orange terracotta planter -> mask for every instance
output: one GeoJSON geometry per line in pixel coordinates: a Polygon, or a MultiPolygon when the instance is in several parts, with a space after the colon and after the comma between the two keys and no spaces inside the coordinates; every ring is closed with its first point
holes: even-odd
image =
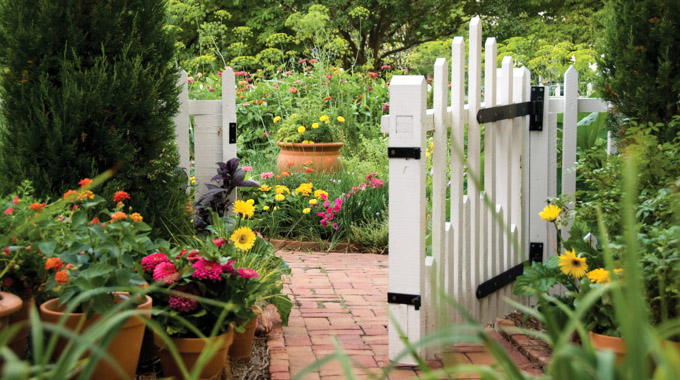
{"type": "Polygon", "coordinates": [[[28,347],[28,338],[30,330],[30,327],[27,322],[29,317],[30,310],[35,306],[35,298],[24,299],[20,309],[9,317],[10,325],[17,323],[22,323],[24,324],[16,335],[11,340],[8,345],[20,359],[24,357],[28,347]]]}
{"type": "MultiPolygon", "coordinates": [[[[107,348],[107,352],[120,366],[125,372],[128,379],[134,379],[145,327],[144,321],[138,317],[131,317],[125,322],[107,348]]],[[[43,303],[40,307],[41,319],[46,322],[57,324],[62,316],[64,307],[58,307],[59,299],[53,299],[43,303]]],[[[98,314],[86,319],[81,329],[77,329],[80,320],[87,317],[84,313],[69,313],[63,326],[74,331],[85,331],[102,317],[98,314]]],[[[100,360],[91,377],[93,379],[121,379],[119,374],[106,360],[100,360]]],[[[66,339],[59,339],[52,357],[58,357],[63,351],[68,342],[66,339]]],[[[145,302],[137,306],[138,310],[148,310],[148,314],[151,315],[152,300],[149,296],[145,296],[145,302]]],[[[122,302],[122,298],[116,297],[115,302],[122,302]]]]}
{"type": "Polygon", "coordinates": [[[11,293],[5,292],[0,292],[0,331],[2,331],[10,325],[10,316],[20,310],[22,306],[23,301],[17,296],[11,293]]]}
{"type": "Polygon", "coordinates": [[[590,340],[594,347],[599,350],[611,350],[614,352],[617,362],[621,362],[624,358],[627,352],[627,348],[625,342],[622,338],[618,337],[614,337],[598,334],[591,331],[589,335],[590,340]]]}
{"type": "MultiPolygon", "coordinates": [[[[226,333],[212,338],[207,339],[218,340],[218,349],[213,352],[211,357],[203,368],[200,375],[200,379],[220,379],[226,363],[227,358],[227,354],[234,338],[234,331],[231,327],[226,333]]],[[[206,339],[197,338],[171,338],[173,344],[178,351],[186,368],[190,372],[207,346],[206,339]]],[[[159,355],[163,371],[164,377],[173,377],[177,379],[182,379],[183,375],[173,356],[163,340],[159,335],[154,334],[154,341],[159,348],[159,355]]]]}
{"type": "Polygon", "coordinates": [[[305,167],[309,167],[317,171],[321,171],[334,173],[341,169],[341,164],[339,160],[340,154],[340,150],[344,144],[342,143],[318,143],[310,144],[277,142],[281,149],[277,161],[277,168],[279,172],[288,171],[294,171],[301,172],[305,170],[305,167]]]}
{"type": "Polygon", "coordinates": [[[255,334],[255,330],[257,325],[257,317],[246,324],[244,333],[235,333],[234,341],[229,351],[229,358],[236,360],[250,358],[255,334]]]}

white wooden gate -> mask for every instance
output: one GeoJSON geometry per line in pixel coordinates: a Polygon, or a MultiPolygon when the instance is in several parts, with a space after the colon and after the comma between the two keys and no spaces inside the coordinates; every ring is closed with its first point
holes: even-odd
{"type": "Polygon", "coordinates": [[[208,189],[203,185],[211,182],[211,178],[215,175],[217,167],[216,162],[225,162],[232,158],[236,157],[236,95],[235,76],[233,70],[229,68],[222,73],[222,100],[188,100],[188,92],[187,73],[182,71],[178,84],[183,87],[179,97],[180,102],[179,113],[175,116],[176,136],[176,143],[180,156],[180,167],[190,174],[190,140],[189,136],[190,122],[190,116],[193,116],[194,128],[194,173],[196,185],[196,200],[208,189]]]}
{"type": "MultiPolygon", "coordinates": [[[[606,103],[599,99],[578,98],[578,74],[572,66],[565,75],[565,97],[549,97],[545,87],[530,87],[530,74],[526,68],[514,68],[511,57],[504,57],[501,68],[497,70],[497,50],[495,38],[487,38],[485,45],[484,85],[482,79],[481,22],[475,17],[470,24],[467,82],[465,68],[465,40],[457,36],[452,43],[450,100],[446,59],[436,60],[432,85],[434,109],[426,109],[427,83],[423,76],[394,76],[390,85],[390,114],[382,118],[382,130],[390,136],[389,151],[389,311],[405,335],[401,337],[391,320],[389,327],[389,356],[393,361],[404,348],[403,337],[413,342],[443,326],[465,322],[459,314],[438,303],[436,292],[441,291],[461,305],[484,326],[512,310],[503,298],[526,302],[513,295],[512,284],[528,256],[540,260],[550,253],[546,225],[538,216],[548,198],[557,195],[557,113],[564,113],[562,193],[574,193],[576,176],[571,169],[576,161],[576,130],[577,112],[603,112],[607,110],[606,103]],[[432,207],[431,226],[432,256],[426,257],[426,134],[433,130],[432,207]],[[479,110],[522,102],[532,115],[504,119],[480,125],[477,118],[479,110]],[[450,220],[446,221],[447,193],[450,199],[450,220]],[[450,170],[447,177],[447,158],[450,154],[450,170]],[[447,134],[450,128],[450,151],[447,134]]],[[[487,117],[497,118],[517,112],[519,105],[483,111],[487,117]]],[[[408,356],[397,361],[406,364],[416,364],[415,358],[408,356]]],[[[418,354],[429,357],[440,348],[433,347],[418,354]]]]}

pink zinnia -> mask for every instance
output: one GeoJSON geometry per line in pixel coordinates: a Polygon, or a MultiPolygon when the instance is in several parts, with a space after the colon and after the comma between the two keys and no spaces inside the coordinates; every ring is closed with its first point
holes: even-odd
{"type": "Polygon", "coordinates": [[[252,166],[242,166],[241,169],[242,169],[246,172],[252,172],[252,166]]]}
{"type": "MultiPolygon", "coordinates": [[[[170,295],[168,301],[169,304],[172,309],[182,312],[189,312],[193,311],[198,308],[199,304],[198,300],[183,297],[176,295],[170,295]]],[[[188,294],[197,295],[195,292],[190,291],[185,287],[177,287],[175,290],[188,293],[188,294]]]]}
{"type": "Polygon", "coordinates": [[[142,259],[141,264],[145,271],[154,271],[157,265],[164,262],[170,262],[170,261],[165,254],[158,252],[160,253],[155,253],[147,256],[142,259]]]}
{"type": "Polygon", "coordinates": [[[169,262],[161,262],[157,264],[153,272],[153,277],[154,281],[159,282],[165,285],[169,285],[175,282],[179,279],[179,275],[176,268],[174,264],[168,261],[169,262]]]}
{"type": "Polygon", "coordinates": [[[18,196],[15,196],[13,199],[13,204],[16,205],[19,203],[20,199],[18,196]]]}
{"type": "Polygon", "coordinates": [[[222,247],[225,243],[225,239],[221,237],[213,240],[212,240],[214,244],[218,247],[222,247]]]}
{"type": "Polygon", "coordinates": [[[13,208],[9,208],[5,210],[5,214],[7,215],[11,215],[14,210],[13,208]]]}
{"type": "Polygon", "coordinates": [[[258,273],[254,270],[249,268],[241,268],[237,271],[239,275],[239,276],[243,278],[255,278],[259,277],[258,273]]]}
{"type": "Polygon", "coordinates": [[[366,180],[369,181],[374,177],[378,176],[377,175],[376,173],[370,173],[372,174],[368,174],[366,177],[366,180]]]}
{"type": "Polygon", "coordinates": [[[261,179],[266,179],[275,177],[273,172],[265,172],[260,174],[261,179]]]}
{"type": "Polygon", "coordinates": [[[200,258],[191,266],[196,269],[191,276],[200,280],[207,279],[221,281],[222,266],[217,262],[209,261],[204,258],[200,258]]]}
{"type": "Polygon", "coordinates": [[[333,224],[333,228],[336,230],[338,230],[339,227],[338,227],[337,223],[334,222],[333,224]]]}
{"type": "Polygon", "coordinates": [[[234,275],[237,273],[236,272],[233,265],[235,264],[235,261],[233,260],[229,260],[226,264],[222,265],[222,272],[225,273],[229,273],[230,275],[234,275]]]}

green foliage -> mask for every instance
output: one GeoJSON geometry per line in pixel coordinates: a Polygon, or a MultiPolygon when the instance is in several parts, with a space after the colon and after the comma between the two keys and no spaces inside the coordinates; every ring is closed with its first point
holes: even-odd
{"type": "Polygon", "coordinates": [[[100,191],[106,197],[121,189],[137,194],[132,206],[143,215],[158,235],[168,235],[168,228],[177,231],[187,230],[188,222],[184,209],[188,200],[184,191],[186,179],[178,170],[178,158],[174,143],[174,126],[172,118],[177,109],[177,69],[171,63],[175,53],[172,36],[166,27],[164,2],[159,0],[95,2],[77,1],[32,1],[19,3],[3,0],[0,9],[0,63],[8,72],[0,80],[0,96],[3,102],[2,111],[6,126],[2,131],[0,169],[2,177],[1,192],[8,193],[24,179],[32,180],[38,197],[60,197],[70,184],[112,168],[119,169],[116,177],[100,191]]]}
{"type": "MultiPolygon", "coordinates": [[[[665,0],[624,1],[620,0],[611,0],[606,3],[605,29],[599,50],[603,54],[598,63],[601,74],[598,82],[603,98],[613,103],[620,117],[641,120],[655,124],[662,123],[664,127],[655,132],[660,138],[661,142],[672,141],[677,133],[677,124],[671,124],[673,116],[679,114],[678,105],[680,90],[680,51],[676,48],[680,42],[678,31],[680,27],[680,9],[675,4],[665,0]]],[[[616,126],[619,130],[627,128],[626,123],[620,120],[616,126]]]]}

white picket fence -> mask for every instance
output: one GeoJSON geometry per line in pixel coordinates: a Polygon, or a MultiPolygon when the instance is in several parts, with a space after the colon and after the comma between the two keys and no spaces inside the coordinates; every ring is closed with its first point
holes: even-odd
{"type": "MultiPolygon", "coordinates": [[[[482,35],[479,17],[470,22],[469,48],[466,98],[465,45],[464,37],[456,37],[452,43],[450,107],[448,96],[448,70],[445,59],[439,58],[434,65],[433,97],[434,109],[426,109],[427,84],[423,76],[394,76],[390,86],[390,114],[382,119],[382,130],[389,134],[390,157],[389,168],[389,310],[409,341],[414,342],[444,326],[466,322],[458,313],[440,303],[436,292],[441,291],[461,305],[483,326],[513,309],[505,301],[505,297],[524,303],[528,302],[513,295],[512,284],[481,298],[476,297],[479,285],[514,267],[521,272],[521,263],[530,251],[542,258],[552,254],[546,224],[537,216],[546,204],[546,198],[556,196],[557,114],[563,112],[562,193],[574,193],[576,176],[572,168],[576,161],[576,129],[578,112],[606,112],[607,104],[601,99],[578,98],[578,74],[572,66],[565,74],[564,97],[549,97],[546,88],[531,88],[528,69],[513,67],[512,57],[505,57],[498,70],[496,39],[488,38],[485,44],[484,82],[482,86],[482,35]],[[476,118],[479,109],[530,101],[531,91],[546,91],[543,101],[542,131],[529,131],[529,115],[484,124],[484,133],[476,118]],[[427,131],[433,131],[432,206],[432,256],[426,257],[426,135],[427,131]],[[446,221],[447,193],[450,199],[450,220],[446,221]],[[411,155],[422,152],[420,159],[393,157],[411,155]],[[469,177],[483,178],[483,187],[469,177]],[[451,131],[451,150],[447,148],[449,128],[451,131]],[[467,160],[463,153],[467,136],[467,160]],[[449,183],[447,161],[449,154],[450,158],[449,183]]],[[[404,342],[391,320],[389,330],[389,356],[393,361],[404,348],[404,342]]],[[[442,347],[433,347],[418,353],[428,358],[442,347]]],[[[406,364],[416,364],[415,358],[408,356],[397,361],[406,364]]]]}
{"type": "Polygon", "coordinates": [[[176,144],[180,157],[180,167],[190,174],[190,140],[189,136],[190,124],[190,116],[193,116],[194,128],[194,161],[193,165],[196,187],[196,199],[208,190],[204,185],[211,182],[211,178],[216,174],[217,162],[225,162],[232,158],[236,157],[236,89],[234,72],[230,69],[226,69],[222,75],[222,100],[188,100],[188,90],[187,73],[182,70],[178,85],[183,86],[179,98],[180,104],[179,111],[174,120],[176,128],[176,144]]]}

